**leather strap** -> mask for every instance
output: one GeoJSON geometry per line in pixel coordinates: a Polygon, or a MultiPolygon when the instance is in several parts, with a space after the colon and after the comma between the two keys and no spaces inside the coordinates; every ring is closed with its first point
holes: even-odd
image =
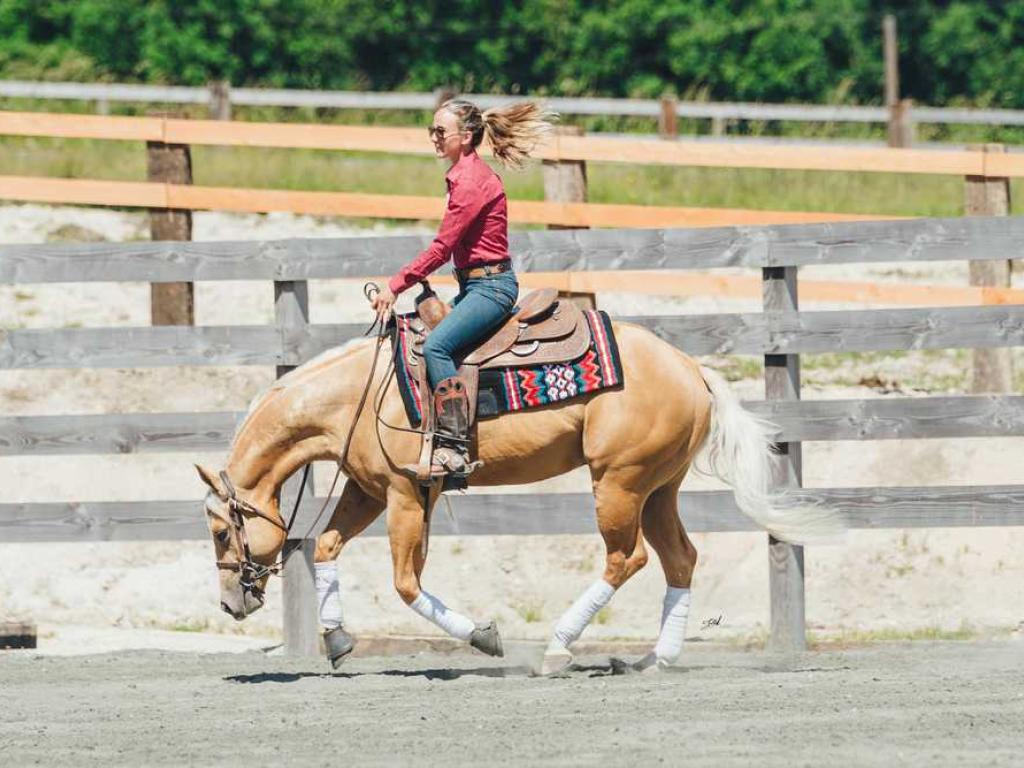
{"type": "Polygon", "coordinates": [[[502,261],[477,267],[459,269],[455,269],[456,276],[461,280],[484,277],[511,271],[512,269],[512,263],[510,258],[502,261]]]}

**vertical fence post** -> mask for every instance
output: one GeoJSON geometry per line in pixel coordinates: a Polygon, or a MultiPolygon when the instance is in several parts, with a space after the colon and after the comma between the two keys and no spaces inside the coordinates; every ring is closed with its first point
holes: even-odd
{"type": "Polygon", "coordinates": [[[4,621],[0,615],[0,650],[15,649],[37,649],[37,628],[34,623],[23,621],[4,621]]]}
{"type": "MultiPolygon", "coordinates": [[[[290,539],[286,542],[284,552],[286,563],[283,574],[283,629],[285,653],[294,656],[314,656],[319,654],[319,624],[314,577],[313,559],[316,540],[310,539],[290,539]]],[[[280,330],[284,349],[288,348],[290,340],[296,339],[309,323],[308,285],[307,281],[274,281],[276,323],[280,330]]],[[[296,475],[289,480],[281,495],[281,512],[287,515],[299,488],[301,476],[296,475]]],[[[289,365],[278,365],[275,373],[280,376],[295,368],[289,365]]],[[[312,472],[304,494],[309,498],[313,495],[312,472]]]]}
{"type": "MultiPolygon", "coordinates": [[[[1010,348],[972,349],[972,375],[970,385],[972,393],[1013,393],[1012,357],[1010,348]]],[[[968,175],[965,180],[965,216],[1008,216],[1010,211],[1010,186],[1008,178],[968,175]]],[[[972,286],[1010,287],[1012,262],[1000,260],[980,260],[969,262],[969,281],[972,286]]],[[[1006,148],[1001,144],[971,145],[968,150],[986,153],[1004,153],[1006,148]]]]}
{"type": "MultiPolygon", "coordinates": [[[[770,629],[767,649],[777,652],[798,652],[806,649],[804,583],[804,547],[787,543],[769,535],[770,629]]],[[[800,400],[800,362],[797,354],[765,354],[765,392],[767,400],[800,400]]],[[[769,267],[763,269],[763,309],[766,314],[796,313],[798,309],[797,267],[769,267]]],[[[802,455],[800,443],[780,443],[773,465],[772,482],[777,487],[799,487],[802,482],[802,455]]]]}
{"type": "Polygon", "coordinates": [[[232,108],[230,90],[230,82],[223,80],[218,80],[210,83],[208,87],[209,91],[209,113],[211,118],[215,120],[230,121],[232,118],[232,108]]]}
{"type": "Polygon", "coordinates": [[[711,135],[717,137],[725,136],[727,132],[727,119],[721,116],[711,117],[711,135]]]}
{"type": "Polygon", "coordinates": [[[916,138],[916,129],[912,114],[913,99],[900,99],[898,63],[898,44],[896,18],[891,14],[887,14],[883,20],[883,36],[885,87],[885,102],[889,115],[887,130],[888,145],[892,147],[905,148],[913,146],[916,138]]]}
{"type": "Polygon", "coordinates": [[[890,120],[888,128],[889,147],[907,148],[912,147],[916,140],[916,126],[912,115],[913,99],[902,99],[890,106],[890,120]]]}
{"type": "Polygon", "coordinates": [[[676,140],[678,137],[678,100],[676,96],[667,94],[661,97],[658,127],[659,136],[663,139],[668,140],[676,140]]]}
{"type": "MultiPolygon", "coordinates": [[[[191,282],[151,283],[151,324],[156,325],[192,325],[194,321],[194,286],[191,282]]],[[[148,141],[147,146],[147,177],[149,181],[180,185],[192,183],[192,171],[190,149],[187,145],[148,141]]],[[[149,213],[151,237],[153,241],[190,241],[192,234],[192,211],[173,209],[151,209],[149,213]]]]}
{"type": "MultiPolygon", "coordinates": [[[[545,201],[562,203],[584,203],[587,199],[587,181],[585,160],[543,160],[542,165],[542,175],[545,201]]],[[[570,300],[584,308],[596,308],[596,294],[586,292],[560,291],[559,296],[570,300]]],[[[554,129],[558,135],[583,136],[583,129],[579,126],[559,126],[554,129]]],[[[587,228],[569,225],[549,224],[547,228],[553,230],[587,228]]]]}

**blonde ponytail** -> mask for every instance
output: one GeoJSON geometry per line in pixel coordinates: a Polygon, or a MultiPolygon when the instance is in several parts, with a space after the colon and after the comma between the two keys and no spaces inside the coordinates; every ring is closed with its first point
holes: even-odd
{"type": "Polygon", "coordinates": [[[467,101],[457,99],[446,102],[443,106],[457,116],[463,129],[472,132],[472,147],[477,147],[485,136],[496,158],[503,166],[519,169],[539,142],[551,131],[554,121],[558,118],[557,114],[545,110],[533,102],[522,102],[499,108],[490,108],[482,112],[474,105],[467,101]]]}
{"type": "Polygon", "coordinates": [[[545,112],[534,102],[522,102],[502,108],[491,108],[482,113],[485,135],[494,152],[495,157],[506,167],[520,168],[538,143],[551,131],[553,121],[556,117],[553,113],[545,112]]]}

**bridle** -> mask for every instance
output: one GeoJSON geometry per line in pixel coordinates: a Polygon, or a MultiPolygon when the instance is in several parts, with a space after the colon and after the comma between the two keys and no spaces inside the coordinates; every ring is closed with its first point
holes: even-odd
{"type": "MultiPolygon", "coordinates": [[[[217,518],[229,526],[231,541],[228,550],[237,549],[237,559],[232,561],[220,560],[216,561],[217,569],[240,572],[239,585],[259,598],[263,596],[257,582],[271,575],[280,575],[290,553],[284,554],[277,562],[267,565],[256,562],[251,553],[245,526],[245,514],[264,519],[283,531],[287,540],[294,525],[311,466],[307,464],[304,469],[301,485],[288,523],[284,524],[246,500],[239,498],[236,490],[225,470],[218,472],[227,496],[228,518],[206,508],[207,514],[217,518]]],[[[319,522],[332,499],[335,487],[342,471],[346,468],[348,452],[355,429],[364,407],[371,387],[382,345],[387,336],[385,323],[378,316],[363,335],[367,336],[379,326],[373,360],[367,380],[344,444],[337,470],[321,509],[302,537],[306,539],[319,522]]],[[[371,282],[364,285],[364,295],[370,300],[374,291],[379,292],[378,286],[371,282]]]]}
{"type": "Polygon", "coordinates": [[[238,497],[234,486],[226,472],[222,470],[219,475],[228,495],[227,501],[228,513],[227,520],[207,508],[207,513],[217,517],[227,524],[232,533],[232,543],[236,544],[241,557],[234,561],[218,560],[216,564],[219,570],[228,570],[240,573],[239,583],[243,588],[259,595],[261,591],[257,585],[260,580],[271,574],[279,574],[284,564],[283,560],[268,566],[253,561],[244,520],[244,514],[250,514],[266,520],[285,532],[287,538],[295,514],[286,526],[247,501],[238,497]]]}

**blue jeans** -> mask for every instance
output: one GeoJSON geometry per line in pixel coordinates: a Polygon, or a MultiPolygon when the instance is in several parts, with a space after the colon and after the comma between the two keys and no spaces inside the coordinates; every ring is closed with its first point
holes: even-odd
{"type": "Polygon", "coordinates": [[[460,284],[460,293],[451,301],[452,310],[429,335],[423,346],[423,354],[431,387],[435,388],[438,382],[457,374],[454,358],[469,347],[482,340],[496,329],[509,317],[518,297],[518,281],[513,271],[490,276],[470,279],[460,284]]]}

